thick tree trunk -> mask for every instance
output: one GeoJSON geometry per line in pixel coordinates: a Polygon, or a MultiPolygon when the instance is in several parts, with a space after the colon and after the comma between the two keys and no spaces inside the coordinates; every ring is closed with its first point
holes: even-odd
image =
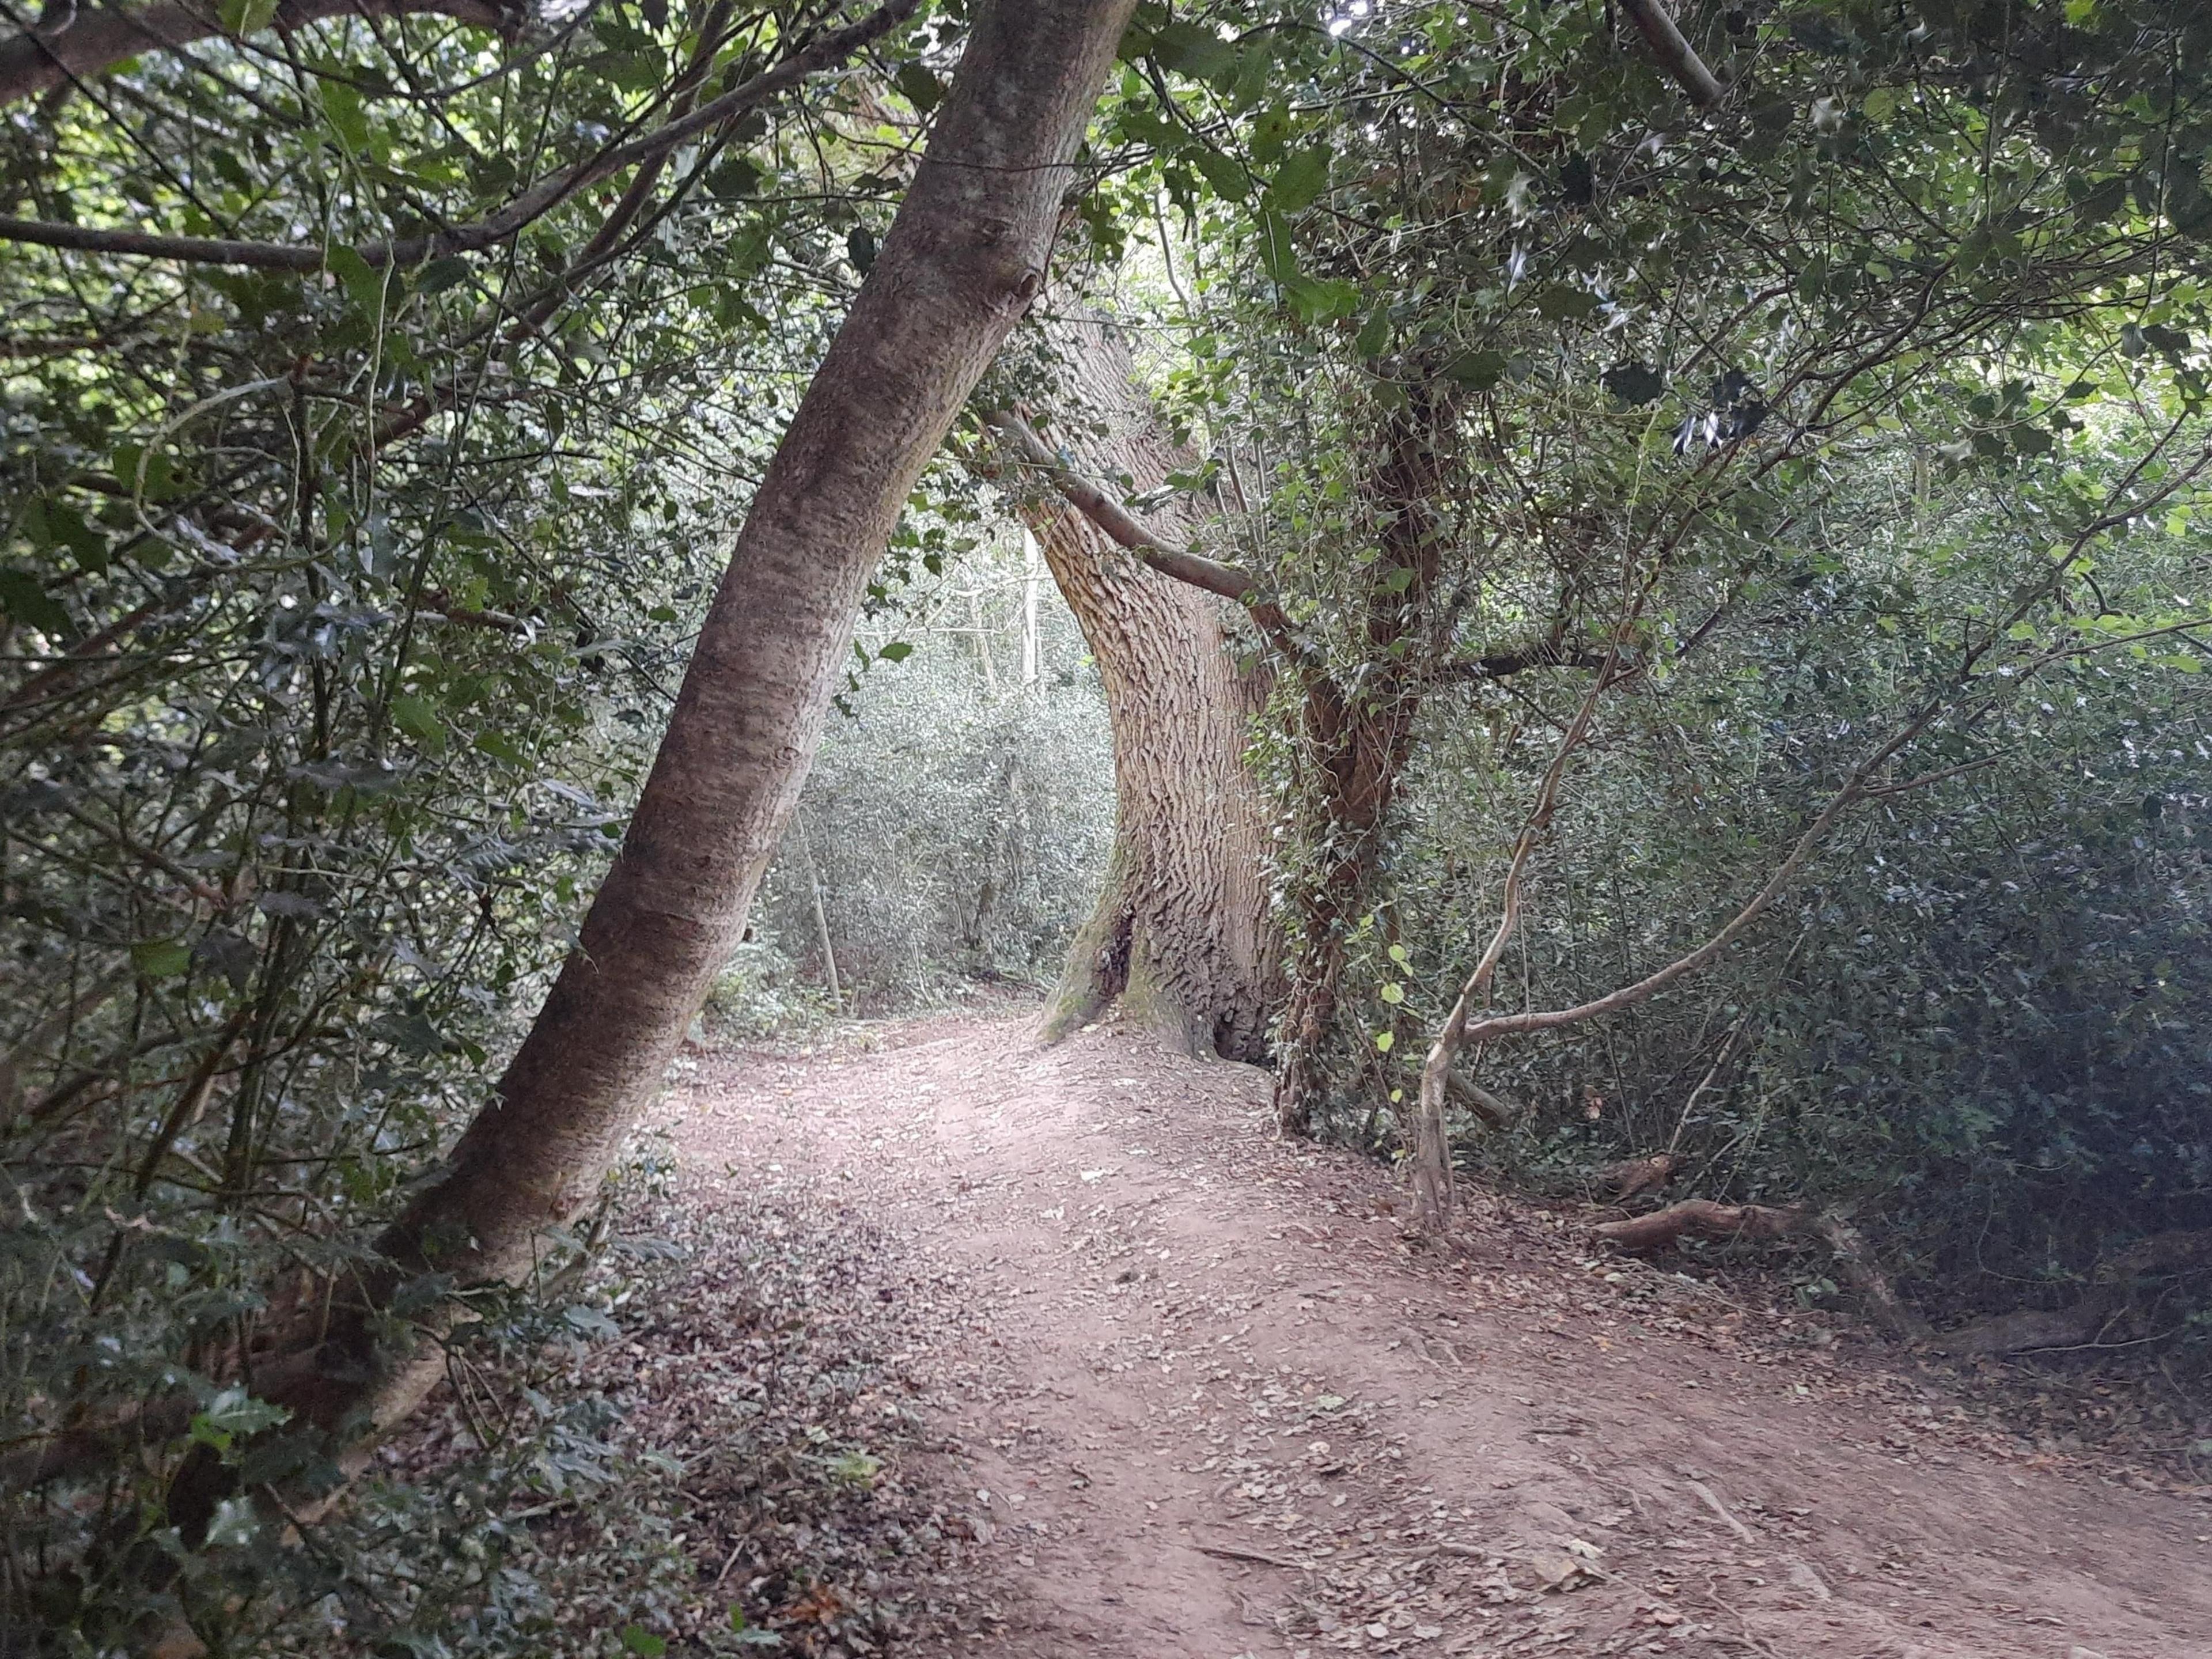
{"type": "MultiPolygon", "coordinates": [[[[752,894],[799,799],[864,586],[917,480],[981,374],[1040,286],[1075,151],[1134,0],[1003,0],[981,12],[922,162],[873,267],[754,496],[624,843],[550,996],[489,1105],[455,1146],[448,1172],[388,1233],[384,1248],[406,1268],[432,1267],[464,1282],[516,1279],[530,1268],[546,1231],[574,1219],[592,1198],[612,1152],[661,1077],[706,989],[739,938],[752,894]]],[[[412,1404],[405,1383],[386,1388],[377,1413],[389,1418],[412,1404]]]]}
{"type": "MultiPolygon", "coordinates": [[[[1057,494],[1026,497],[1020,508],[1101,669],[1109,703],[1115,763],[1117,817],[1113,853],[1097,908],[1078,936],[1042,1024],[1047,1040],[1063,1036],[1120,1000],[1124,1017],[1155,1031],[1177,1052],[1262,1061],[1277,997],[1276,950],[1262,866],[1264,805],[1244,755],[1269,684],[1266,667],[1239,668],[1226,602],[1146,568],[1057,494]]],[[[1056,327],[1053,337],[1064,358],[1063,413],[1050,435],[1083,472],[1144,493],[1200,460],[1170,439],[1132,380],[1127,348],[1109,323],[1087,319],[1056,327]]],[[[1146,519],[1154,532],[1174,545],[1191,542],[1201,516],[1180,495],[1146,519]]]]}

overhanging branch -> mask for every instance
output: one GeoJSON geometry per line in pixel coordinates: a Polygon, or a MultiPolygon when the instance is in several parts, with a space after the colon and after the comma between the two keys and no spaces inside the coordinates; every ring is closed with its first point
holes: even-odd
{"type": "Polygon", "coordinates": [[[1698,107],[1715,107],[1725,94],[1725,87],[1686,40],[1661,0],[1620,0],[1623,9],[1636,24],[1656,58],[1698,107]]]}
{"type": "Polygon", "coordinates": [[[1292,636],[1287,618],[1258,578],[1240,568],[1162,543],[1102,489],[1074,471],[1024,417],[1012,410],[1000,410],[986,412],[983,421],[1006,440],[1022,459],[1042,474],[1069,503],[1114,541],[1158,572],[1243,606],[1271,642],[1290,649],[1292,636]]]}
{"type": "MultiPolygon", "coordinates": [[[[90,5],[47,9],[63,11],[63,21],[24,30],[0,43],[0,105],[31,97],[93,76],[149,51],[173,50],[224,33],[216,4],[169,0],[166,3],[137,8],[90,5]]],[[[489,0],[283,0],[269,26],[281,33],[337,17],[394,18],[411,15],[441,15],[505,34],[513,33],[518,16],[489,0]]]]}
{"type": "MultiPolygon", "coordinates": [[[[540,180],[499,211],[473,224],[448,228],[427,235],[378,241],[355,249],[372,268],[414,264],[426,259],[497,246],[584,189],[641,164],[652,162],[870,45],[911,15],[920,0],[890,0],[860,21],[830,33],[752,79],[647,134],[540,180]]],[[[222,239],[204,239],[0,216],[0,240],[72,251],[165,258],[219,265],[312,272],[325,269],[331,249],[222,239]]]]}

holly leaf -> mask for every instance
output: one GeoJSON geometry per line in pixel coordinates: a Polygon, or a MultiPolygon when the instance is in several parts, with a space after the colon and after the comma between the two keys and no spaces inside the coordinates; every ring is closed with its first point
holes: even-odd
{"type": "Polygon", "coordinates": [[[1603,372],[1600,381],[1607,391],[1625,404],[1634,407],[1650,404],[1662,395],[1666,383],[1662,373],[1641,362],[1629,362],[1613,366],[1603,372]]]}

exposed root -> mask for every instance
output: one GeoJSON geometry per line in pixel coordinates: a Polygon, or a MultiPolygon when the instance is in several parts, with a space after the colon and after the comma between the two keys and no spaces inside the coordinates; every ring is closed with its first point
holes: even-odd
{"type": "Polygon", "coordinates": [[[1939,1352],[1956,1357],[1986,1357],[2083,1346],[2097,1340],[2106,1325],[2128,1304],[2132,1281],[2146,1274],[2212,1268],[2212,1229],[2154,1234],[2100,1265],[2093,1289],[2066,1308],[2052,1310],[2026,1310],[2001,1316],[1932,1337],[1931,1345],[1939,1352]]]}
{"type": "MultiPolygon", "coordinates": [[[[1856,1292],[1866,1314],[1885,1331],[1905,1341],[1918,1342],[1929,1338],[1928,1325],[1898,1297],[1856,1230],[1841,1218],[1801,1206],[1732,1206],[1692,1198],[1644,1216],[1601,1224],[1591,1230],[1596,1240],[1627,1250],[1652,1251],[1672,1247],[1686,1237],[1766,1242],[1807,1234],[1821,1239],[1834,1255],[1839,1273],[1856,1292]]],[[[1666,1160],[1664,1155],[1613,1168],[1633,1176],[1666,1160]]]]}
{"type": "Polygon", "coordinates": [[[1814,1215],[1805,1209],[1749,1204],[1731,1206],[1708,1200],[1690,1199],[1644,1216],[1600,1224],[1591,1230],[1596,1240],[1630,1251],[1653,1251],[1670,1248],[1686,1237],[1769,1242],[1812,1230],[1814,1215]]]}

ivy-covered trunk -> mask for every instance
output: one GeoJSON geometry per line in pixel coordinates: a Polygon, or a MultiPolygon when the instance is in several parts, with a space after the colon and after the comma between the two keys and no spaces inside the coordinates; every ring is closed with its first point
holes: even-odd
{"type": "Polygon", "coordinates": [[[1444,541],[1439,524],[1446,445],[1457,408],[1447,387],[1434,380],[1411,386],[1405,403],[1382,417],[1370,492],[1378,518],[1377,556],[1367,573],[1369,586],[1354,676],[1340,668],[1310,666],[1293,739],[1292,826],[1297,840],[1287,895],[1289,992],[1280,1025],[1275,1100],[1279,1126],[1286,1133],[1306,1134],[1347,1057],[1335,1050],[1348,933],[1375,902],[1401,776],[1436,652],[1420,635],[1431,623],[1444,541]]]}
{"type": "MultiPolygon", "coordinates": [[[[1027,498],[1022,510],[1100,668],[1109,706],[1118,797],[1115,844],[1097,908],[1077,936],[1043,1021],[1048,1039],[1066,1036],[1119,1000],[1124,1015],[1182,1053],[1262,1061],[1279,994],[1279,954],[1262,866],[1264,803],[1245,757],[1254,720],[1265,704],[1270,673],[1255,652],[1240,663],[1224,601],[1145,567],[1059,495],[1027,498]]],[[[1132,376],[1128,349],[1110,324],[1088,319],[1060,325],[1054,334],[1064,360],[1062,416],[1050,436],[1087,473],[1144,493],[1198,467],[1199,459],[1164,429],[1132,376]]],[[[1148,526],[1166,543],[1188,544],[1201,521],[1188,496],[1177,495],[1146,516],[1148,526]]]]}

